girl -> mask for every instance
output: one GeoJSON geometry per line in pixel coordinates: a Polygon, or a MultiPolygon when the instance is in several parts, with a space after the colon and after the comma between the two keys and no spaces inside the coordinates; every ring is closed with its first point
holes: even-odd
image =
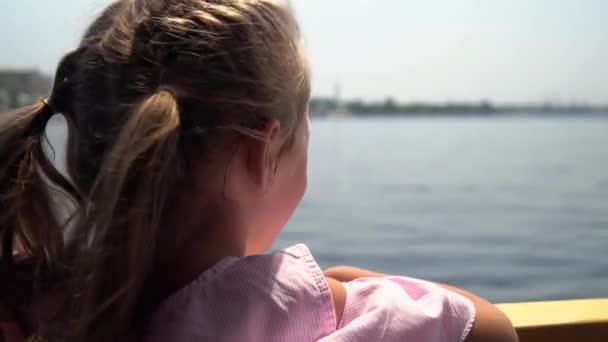
{"type": "Polygon", "coordinates": [[[288,6],[279,0],[117,0],[91,25],[79,47],[61,60],[49,99],[19,111],[5,121],[0,136],[0,203],[2,328],[6,339],[20,340],[20,331],[44,341],[317,341],[516,341],[510,321],[490,304],[464,291],[404,277],[386,276],[352,268],[335,268],[323,273],[304,244],[264,255],[305,193],[308,135],[309,72],[297,24],[288,6]],[[60,174],[47,159],[43,147],[45,126],[53,114],[63,114],[69,126],[67,176],[60,174]],[[57,208],[76,208],[64,221],[57,208]],[[56,200],[58,192],[71,199],[69,203],[56,200]]]}

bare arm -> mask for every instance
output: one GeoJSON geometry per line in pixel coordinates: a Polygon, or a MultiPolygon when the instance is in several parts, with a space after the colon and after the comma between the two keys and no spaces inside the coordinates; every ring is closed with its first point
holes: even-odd
{"type": "Polygon", "coordinates": [[[336,316],[336,325],[339,325],[342,317],[345,305],[346,297],[346,290],[340,281],[327,276],[327,281],[331,292],[334,303],[336,316]]]}
{"type": "MultiPolygon", "coordinates": [[[[471,293],[448,285],[438,284],[440,286],[448,290],[459,294],[470,300],[474,304],[476,312],[476,318],[473,327],[466,340],[468,342],[478,342],[482,341],[489,342],[518,342],[518,337],[510,321],[506,315],[495,306],[487,301],[471,293]]],[[[387,275],[367,270],[351,267],[342,266],[331,268],[325,271],[325,276],[333,281],[344,282],[348,282],[358,278],[366,278],[383,277],[387,275]]],[[[342,310],[345,303],[342,302],[342,310]]]]}

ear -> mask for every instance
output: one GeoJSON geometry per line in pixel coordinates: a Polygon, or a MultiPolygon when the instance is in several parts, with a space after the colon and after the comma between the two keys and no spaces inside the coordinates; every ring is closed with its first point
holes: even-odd
{"type": "Polygon", "coordinates": [[[280,134],[281,126],[279,121],[275,119],[270,122],[260,131],[263,139],[247,137],[247,140],[245,144],[247,153],[246,158],[246,166],[247,172],[254,185],[264,193],[272,183],[278,160],[278,154],[280,147],[280,134]]]}

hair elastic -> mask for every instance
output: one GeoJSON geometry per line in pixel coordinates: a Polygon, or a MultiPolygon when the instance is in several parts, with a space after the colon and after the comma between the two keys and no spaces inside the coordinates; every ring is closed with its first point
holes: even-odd
{"type": "Polygon", "coordinates": [[[51,97],[47,97],[47,98],[42,99],[42,101],[47,108],[48,106],[49,111],[53,113],[51,114],[55,114],[56,112],[56,110],[52,100],[51,97]]]}

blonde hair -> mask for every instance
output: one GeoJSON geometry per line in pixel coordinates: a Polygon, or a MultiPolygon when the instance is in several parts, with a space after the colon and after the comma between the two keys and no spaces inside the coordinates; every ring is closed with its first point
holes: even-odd
{"type": "Polygon", "coordinates": [[[310,89],[308,65],[301,46],[299,29],[288,5],[280,0],[122,0],[111,4],[90,27],[77,50],[67,55],[58,68],[53,93],[48,103],[40,103],[17,112],[0,129],[0,229],[3,259],[0,280],[22,274],[19,299],[9,300],[16,288],[1,288],[2,300],[17,311],[36,293],[59,287],[67,294],[65,313],[56,316],[42,336],[48,339],[71,341],[104,341],[124,338],[133,328],[158,246],[159,231],[166,214],[167,204],[176,183],[188,178],[193,165],[204,158],[227,130],[260,138],[259,129],[272,120],[279,120],[287,138],[291,137],[306,112],[310,89]],[[69,124],[68,160],[69,180],[53,168],[42,151],[45,123],[54,112],[64,113],[69,124]],[[62,236],[64,226],[53,214],[48,185],[49,181],[71,196],[78,209],[74,217],[74,236],[65,247],[62,236]],[[21,246],[23,260],[14,260],[15,243],[21,246]]]}

